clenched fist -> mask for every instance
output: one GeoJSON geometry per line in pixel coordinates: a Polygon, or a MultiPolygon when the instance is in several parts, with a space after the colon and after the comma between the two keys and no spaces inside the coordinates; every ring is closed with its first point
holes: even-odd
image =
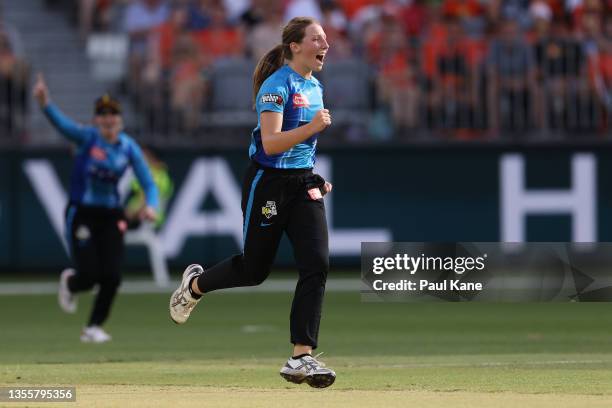
{"type": "Polygon", "coordinates": [[[318,111],[310,123],[311,126],[313,127],[314,133],[320,132],[326,128],[331,125],[331,116],[328,109],[323,109],[318,111]]]}

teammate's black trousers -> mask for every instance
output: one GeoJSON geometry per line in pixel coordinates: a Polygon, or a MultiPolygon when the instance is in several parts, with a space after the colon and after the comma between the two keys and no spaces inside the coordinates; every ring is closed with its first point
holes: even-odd
{"type": "Polygon", "coordinates": [[[291,311],[290,320],[291,342],[295,344],[309,345],[316,349],[325,286],[329,265],[328,234],[323,199],[314,201],[307,196],[306,180],[313,175],[311,170],[293,169],[286,170],[262,168],[253,163],[248,170],[243,183],[242,206],[243,215],[244,249],[243,253],[231,257],[208,269],[198,279],[197,283],[200,290],[206,292],[226,288],[257,285],[263,282],[267,277],[276,254],[282,234],[286,232],[293,248],[299,274],[291,311]]]}
{"type": "Polygon", "coordinates": [[[76,270],[76,274],[68,282],[69,289],[73,293],[90,290],[97,284],[99,288],[89,320],[89,325],[102,325],[109,315],[111,307],[121,281],[120,267],[123,256],[124,248],[123,233],[119,225],[124,220],[122,211],[118,209],[69,205],[66,212],[66,232],[76,270]]]}

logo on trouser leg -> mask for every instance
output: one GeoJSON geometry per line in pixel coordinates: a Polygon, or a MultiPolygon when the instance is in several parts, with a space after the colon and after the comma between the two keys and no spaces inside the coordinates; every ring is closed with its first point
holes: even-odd
{"type": "Polygon", "coordinates": [[[90,231],[88,227],[84,225],[80,225],[76,230],[75,232],[75,236],[77,240],[82,241],[88,240],[91,236],[91,235],[90,231]]]}
{"type": "Polygon", "coordinates": [[[262,208],[262,215],[263,215],[269,220],[273,216],[277,215],[277,211],[275,201],[267,201],[265,206],[263,207],[262,208]]]}
{"type": "Polygon", "coordinates": [[[117,222],[117,226],[118,230],[122,233],[124,233],[127,231],[128,227],[127,222],[124,220],[120,220],[117,222]]]}

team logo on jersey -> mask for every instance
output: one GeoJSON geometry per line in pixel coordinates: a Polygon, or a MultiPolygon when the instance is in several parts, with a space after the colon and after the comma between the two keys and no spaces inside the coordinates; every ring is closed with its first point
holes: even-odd
{"type": "Polygon", "coordinates": [[[107,155],[105,151],[101,148],[97,146],[92,146],[89,152],[90,156],[96,160],[103,161],[107,160],[107,155]]]}
{"type": "Polygon", "coordinates": [[[309,107],[310,105],[309,101],[306,95],[302,95],[302,94],[297,93],[293,95],[293,104],[294,108],[305,107],[309,107]]]}
{"type": "Polygon", "coordinates": [[[269,103],[273,103],[277,105],[282,106],[283,104],[283,99],[281,95],[277,94],[266,93],[261,96],[260,101],[262,104],[269,103]]]}
{"type": "Polygon", "coordinates": [[[268,219],[269,219],[273,216],[277,215],[277,211],[275,201],[267,201],[266,205],[262,208],[262,214],[268,219]]]}

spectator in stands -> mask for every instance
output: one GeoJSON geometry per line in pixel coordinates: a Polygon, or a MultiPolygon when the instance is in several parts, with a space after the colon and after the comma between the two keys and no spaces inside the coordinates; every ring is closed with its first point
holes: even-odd
{"type": "Polygon", "coordinates": [[[106,30],[110,24],[112,7],[115,0],[78,0],[79,30],[82,41],[85,41],[89,35],[92,29],[106,30]]]}
{"type": "Polygon", "coordinates": [[[166,21],[169,15],[169,11],[168,4],[162,0],[136,0],[130,3],[126,10],[124,24],[124,29],[130,37],[131,53],[144,54],[151,32],[166,21]]]}
{"type": "Polygon", "coordinates": [[[124,30],[128,33],[130,40],[129,85],[130,89],[138,89],[142,87],[141,74],[146,62],[151,35],[153,34],[155,29],[165,22],[169,16],[169,11],[168,4],[162,0],[136,0],[129,4],[125,12],[124,25],[124,30]]]}
{"type": "Polygon", "coordinates": [[[589,54],[591,50],[596,50],[602,34],[602,14],[598,11],[589,11],[581,14],[578,24],[574,17],[574,31],[582,40],[586,53],[589,54]]]}
{"type": "Polygon", "coordinates": [[[0,128],[4,134],[12,136],[22,134],[25,129],[26,116],[27,112],[27,92],[29,77],[29,68],[26,62],[17,56],[14,52],[7,33],[0,31],[0,128]]]}
{"type": "Polygon", "coordinates": [[[471,36],[479,36],[485,29],[486,24],[485,13],[486,9],[482,2],[478,0],[444,0],[442,7],[442,14],[447,18],[455,19],[463,25],[463,31],[471,36]]]}
{"type": "MultiPolygon", "coordinates": [[[[540,90],[543,91],[539,105],[544,107],[544,120],[547,128],[556,129],[565,129],[571,124],[575,127],[576,117],[579,111],[578,104],[578,80],[580,75],[584,74],[585,58],[581,44],[568,32],[568,27],[564,20],[553,19],[549,30],[543,28],[547,26],[540,22],[541,31],[534,45],[538,82],[541,86],[540,90]]],[[[545,2],[540,2],[543,7],[545,2]]]]}
{"type": "Polygon", "coordinates": [[[385,40],[388,37],[387,32],[395,32],[397,28],[402,28],[397,16],[399,9],[393,6],[381,7],[370,7],[371,15],[363,21],[362,39],[355,39],[363,42],[365,60],[371,65],[376,67],[380,65],[382,58],[383,49],[386,45],[385,40]]]}
{"type": "MultiPolygon", "coordinates": [[[[172,10],[169,19],[154,29],[153,33],[149,36],[148,57],[148,62],[153,64],[155,70],[167,71],[171,65],[173,49],[177,38],[186,33],[188,25],[188,13],[185,7],[176,6],[172,10]]],[[[159,74],[154,79],[154,81],[159,80],[159,74]]]]}
{"type": "Polygon", "coordinates": [[[217,0],[197,0],[189,3],[188,9],[187,26],[188,30],[197,31],[205,29],[210,25],[211,21],[210,10],[217,4],[221,2],[217,0]]]}
{"type": "Polygon", "coordinates": [[[612,114],[612,14],[607,14],[602,18],[603,22],[603,34],[599,39],[598,44],[596,49],[591,51],[589,55],[589,67],[591,84],[597,96],[600,105],[604,114],[604,119],[601,124],[605,127],[609,126],[610,118],[612,114]]]}
{"type": "Polygon", "coordinates": [[[282,5],[275,1],[269,1],[267,0],[258,2],[261,12],[261,21],[253,27],[249,35],[245,38],[249,55],[253,60],[257,61],[279,42],[279,29],[283,24],[283,14],[282,5]]]}
{"type": "Polygon", "coordinates": [[[238,25],[240,21],[241,17],[249,8],[252,0],[223,0],[223,4],[227,17],[228,21],[233,25],[238,25]]]}
{"type": "Polygon", "coordinates": [[[2,13],[2,9],[0,7],[0,30],[7,38],[11,48],[13,55],[20,59],[25,60],[25,52],[22,39],[20,34],[16,27],[12,24],[4,20],[2,13]]]}
{"type": "Polygon", "coordinates": [[[413,56],[410,51],[403,27],[395,15],[388,13],[392,10],[386,10],[382,16],[383,24],[379,25],[382,29],[370,37],[367,44],[368,56],[370,61],[378,69],[377,82],[378,101],[390,108],[391,118],[395,126],[399,129],[416,128],[418,121],[418,109],[419,93],[416,81],[416,74],[413,62],[413,56]]]}
{"type": "Polygon", "coordinates": [[[308,16],[313,18],[318,21],[322,21],[322,14],[320,6],[319,1],[315,0],[288,0],[285,9],[284,19],[286,23],[294,17],[308,16]]]}
{"type": "Polygon", "coordinates": [[[432,80],[433,92],[439,95],[441,111],[438,112],[438,123],[446,130],[461,131],[463,137],[478,126],[476,115],[485,108],[480,99],[478,92],[479,68],[484,56],[484,45],[481,41],[469,38],[465,34],[463,22],[458,14],[446,12],[444,19],[446,31],[446,41],[437,44],[434,63],[432,80]]]}
{"type": "Polygon", "coordinates": [[[512,131],[524,131],[530,128],[532,121],[530,114],[533,103],[531,90],[535,89],[537,85],[536,80],[535,62],[532,49],[527,43],[525,37],[521,31],[517,22],[512,20],[504,20],[501,24],[497,35],[490,45],[487,60],[488,103],[490,119],[489,123],[493,130],[512,131]]]}
{"type": "MultiPolygon", "coordinates": [[[[381,17],[384,13],[384,1],[376,1],[366,0],[362,2],[358,1],[351,8],[347,3],[342,0],[337,0],[344,13],[350,21],[348,25],[350,38],[358,55],[366,54],[365,46],[370,35],[381,30],[380,24],[382,23],[381,17]]],[[[387,6],[387,10],[392,9],[394,15],[400,13],[400,7],[391,1],[387,6]]]]}
{"type": "MultiPolygon", "coordinates": [[[[550,38],[550,29],[552,17],[552,11],[546,2],[536,1],[531,4],[529,11],[532,22],[531,30],[528,34],[528,41],[534,45],[535,49],[535,57],[538,61],[538,45],[550,38]]],[[[534,123],[539,129],[547,129],[547,108],[546,104],[547,100],[545,96],[546,90],[546,85],[533,90],[534,94],[534,123]]],[[[543,81],[544,72],[537,70],[538,81],[543,81]]]]}
{"type": "Polygon", "coordinates": [[[239,21],[243,26],[247,34],[251,32],[256,26],[263,22],[264,19],[268,10],[274,6],[282,7],[276,0],[251,0],[250,4],[240,17],[239,21]]]}
{"type": "Polygon", "coordinates": [[[173,54],[177,39],[186,34],[187,14],[186,6],[174,6],[168,20],[156,28],[150,37],[146,61],[146,65],[140,75],[141,85],[137,90],[140,103],[140,112],[144,115],[148,133],[155,133],[161,131],[167,131],[170,124],[171,115],[168,108],[167,97],[169,86],[169,78],[174,59],[173,54]]]}
{"type": "Polygon", "coordinates": [[[420,49],[423,88],[425,92],[425,123],[429,129],[443,129],[447,131],[461,130],[462,136],[484,127],[484,113],[487,106],[480,95],[481,75],[481,66],[484,58],[486,44],[483,38],[466,36],[464,23],[456,9],[449,8],[434,10],[433,18],[420,49]]]}
{"type": "Polygon", "coordinates": [[[330,61],[346,59],[352,57],[352,46],[348,34],[348,21],[342,10],[334,0],[324,0],[321,4],[322,19],[321,24],[327,35],[328,42],[334,45],[325,57],[330,61]]]}
{"type": "Polygon", "coordinates": [[[489,32],[494,32],[499,25],[505,20],[512,20],[518,23],[520,28],[523,30],[528,28],[531,22],[529,16],[529,7],[531,0],[490,0],[484,4],[486,7],[486,13],[488,18],[489,32]]]}
{"type": "Polygon", "coordinates": [[[553,18],[560,19],[565,19],[566,15],[566,8],[567,10],[566,4],[567,0],[540,0],[538,1],[543,1],[548,4],[548,5],[551,9],[553,13],[553,18]]]}
{"type": "Polygon", "coordinates": [[[601,15],[604,11],[604,3],[600,0],[584,0],[582,1],[578,1],[570,7],[569,12],[571,16],[573,28],[576,31],[583,31],[586,29],[585,24],[585,18],[587,18],[591,15],[601,15]]]}
{"type": "Polygon", "coordinates": [[[239,57],[244,55],[244,44],[242,31],[239,27],[230,25],[223,4],[220,0],[210,0],[208,12],[210,17],[210,22],[207,28],[193,33],[193,38],[198,47],[201,60],[204,68],[209,67],[216,59],[223,58],[239,57]]]}
{"type": "MultiPolygon", "coordinates": [[[[237,24],[245,19],[249,19],[249,16],[258,9],[257,4],[258,0],[253,1],[251,0],[175,0],[175,6],[178,2],[181,6],[186,5],[188,10],[188,20],[187,25],[189,30],[197,31],[202,30],[207,28],[211,22],[212,17],[209,11],[216,7],[222,7],[225,11],[227,16],[227,20],[233,24],[237,24]]],[[[257,16],[253,15],[253,18],[257,20],[259,17],[259,13],[257,16]]]]}
{"type": "Polygon", "coordinates": [[[417,40],[423,33],[428,23],[427,16],[428,18],[428,9],[425,4],[425,0],[412,0],[407,2],[402,8],[400,13],[401,19],[405,32],[411,43],[410,45],[415,45],[417,40]]]}
{"type": "Polygon", "coordinates": [[[204,68],[202,57],[192,36],[188,33],[184,33],[177,39],[173,51],[173,61],[170,69],[169,78],[170,104],[172,115],[172,125],[175,130],[191,133],[199,128],[204,101],[206,97],[207,87],[202,73],[204,68]]]}
{"type": "Polygon", "coordinates": [[[593,85],[593,77],[591,67],[591,56],[598,54],[599,44],[602,34],[602,16],[605,12],[605,1],[599,0],[572,1],[568,6],[568,13],[571,20],[572,36],[581,43],[582,52],[585,62],[585,67],[579,75],[578,82],[580,86],[579,91],[578,107],[579,121],[581,130],[588,132],[597,131],[601,125],[602,121],[601,108],[595,87],[593,85]]]}
{"type": "Polygon", "coordinates": [[[349,19],[353,20],[361,12],[366,8],[372,6],[380,6],[387,0],[337,0],[344,13],[349,19]]]}

